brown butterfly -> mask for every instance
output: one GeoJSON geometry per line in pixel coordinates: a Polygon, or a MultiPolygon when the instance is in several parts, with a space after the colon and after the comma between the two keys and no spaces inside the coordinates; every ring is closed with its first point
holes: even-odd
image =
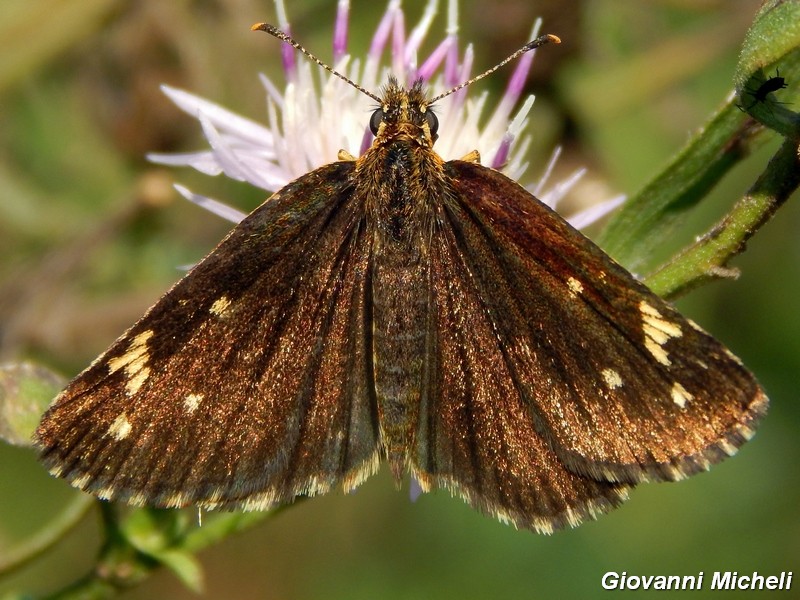
{"type": "MultiPolygon", "coordinates": [[[[381,97],[360,89],[380,102],[369,123],[376,140],[359,159],[347,155],[288,184],[240,223],[216,248],[58,396],[35,432],[45,465],[73,485],[98,496],[138,505],[259,510],[338,487],[353,490],[387,460],[398,485],[407,471],[426,489],[445,487],[485,513],[543,533],[590,518],[623,502],[630,486],[645,480],[676,480],[703,470],[731,454],[752,435],[768,401],[755,379],[723,345],[673,309],[517,183],[478,162],[477,153],[446,163],[436,154],[437,120],[431,104],[458,88],[429,100],[421,81],[406,90],[391,78],[381,97]]],[[[556,36],[541,36],[507,59],[548,42],[559,42],[556,36]]],[[[253,26],[300,47],[274,26],[253,26]]]]}

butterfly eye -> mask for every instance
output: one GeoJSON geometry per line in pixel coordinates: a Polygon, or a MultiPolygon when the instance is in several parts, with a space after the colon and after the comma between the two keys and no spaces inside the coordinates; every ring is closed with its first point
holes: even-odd
{"type": "Polygon", "coordinates": [[[437,116],[431,111],[425,111],[425,118],[429,128],[430,134],[432,138],[436,138],[439,125],[437,116]]]}
{"type": "Polygon", "coordinates": [[[378,134],[379,127],[383,120],[385,115],[384,111],[381,109],[376,109],[373,113],[370,119],[369,126],[371,131],[376,137],[378,134]]]}

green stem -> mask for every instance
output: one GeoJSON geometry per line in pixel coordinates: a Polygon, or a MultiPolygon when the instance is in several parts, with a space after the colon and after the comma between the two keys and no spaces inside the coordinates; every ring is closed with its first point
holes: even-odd
{"type": "MultiPolygon", "coordinates": [[[[106,537],[95,567],[88,573],[65,588],[45,597],[48,600],[99,600],[115,596],[122,587],[119,580],[109,576],[114,572],[118,572],[123,555],[131,555],[132,548],[126,543],[119,526],[118,509],[111,503],[100,501],[96,501],[101,517],[103,527],[106,537]]],[[[130,569],[135,571],[135,562],[129,562],[130,569]]]]}
{"type": "Polygon", "coordinates": [[[752,151],[757,134],[762,130],[730,100],[712,119],[704,129],[697,133],[664,171],[621,207],[598,238],[598,244],[615,259],[630,269],[640,267],[650,251],[671,234],[687,212],[705,197],[708,193],[736,163],[752,151]]]}
{"type": "Polygon", "coordinates": [[[203,521],[202,525],[189,532],[186,536],[182,548],[190,552],[196,552],[221,541],[233,534],[248,530],[265,519],[273,516],[291,506],[280,507],[267,512],[217,513],[203,521]]]}
{"type": "MultiPolygon", "coordinates": [[[[98,504],[106,537],[95,566],[90,572],[63,589],[46,596],[47,600],[100,600],[113,597],[123,590],[139,584],[162,565],[156,554],[143,552],[132,545],[127,536],[120,520],[117,506],[100,500],[98,504]]],[[[175,542],[173,548],[182,552],[193,553],[218,542],[233,534],[246,530],[278,513],[282,508],[266,512],[234,513],[216,513],[200,526],[188,532],[175,542]]],[[[165,530],[172,529],[168,519],[159,524],[165,530]]]]}
{"type": "Polygon", "coordinates": [[[93,497],[83,494],[76,494],[75,498],[53,519],[41,530],[21,544],[10,550],[0,561],[0,574],[7,574],[24,566],[45,552],[59,541],[80,522],[92,504],[93,497]]]}
{"type": "Polygon", "coordinates": [[[797,139],[786,139],[755,184],[726,217],[695,243],[648,277],[645,282],[659,295],[675,297],[709,280],[722,277],[731,272],[726,265],[732,257],[744,250],[747,242],[800,185],[800,162],[797,139]]]}

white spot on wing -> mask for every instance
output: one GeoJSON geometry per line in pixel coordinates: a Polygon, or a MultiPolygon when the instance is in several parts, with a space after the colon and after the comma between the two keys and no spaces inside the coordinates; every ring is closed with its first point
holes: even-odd
{"type": "Polygon", "coordinates": [[[658,362],[666,366],[670,366],[672,364],[666,351],[656,342],[651,339],[646,337],[645,340],[645,347],[658,362]]]}
{"type": "Polygon", "coordinates": [[[121,356],[110,359],[108,362],[109,373],[114,373],[122,368],[126,377],[125,389],[129,396],[137,393],[150,374],[150,370],[147,364],[149,360],[149,356],[147,346],[147,342],[155,333],[151,330],[147,330],[134,337],[125,353],[121,356]]]}
{"type": "Polygon", "coordinates": [[[666,366],[672,365],[667,352],[663,347],[670,338],[678,338],[683,335],[682,331],[678,325],[669,321],[665,320],[659,311],[644,300],[639,303],[639,308],[642,315],[643,323],[643,331],[645,335],[645,347],[653,356],[658,362],[666,366]]]}
{"type": "Polygon", "coordinates": [[[213,314],[222,317],[231,304],[231,301],[226,296],[222,296],[214,302],[208,311],[213,314]]]}
{"type": "Polygon", "coordinates": [[[147,497],[142,493],[135,493],[127,499],[127,503],[133,506],[141,507],[147,505],[147,497]]]}
{"type": "Polygon", "coordinates": [[[687,319],[687,321],[692,328],[701,333],[706,333],[704,329],[691,319],[687,319]]]}
{"type": "Polygon", "coordinates": [[[660,332],[669,338],[678,338],[682,336],[682,332],[679,326],[664,319],[658,310],[651,306],[645,301],[641,301],[640,308],[645,324],[660,332]]]}
{"type": "Polygon", "coordinates": [[[165,506],[168,508],[182,508],[188,504],[188,494],[178,492],[169,496],[165,501],[165,506]]]}
{"type": "Polygon", "coordinates": [[[744,441],[749,441],[755,434],[755,430],[744,424],[740,424],[737,428],[737,432],[746,440],[744,441]]]}
{"type": "Polygon", "coordinates": [[[681,408],[685,408],[687,402],[692,400],[695,397],[690,393],[679,383],[675,382],[672,387],[671,394],[673,402],[681,408]]]}
{"type": "Polygon", "coordinates": [[[128,376],[130,377],[126,383],[126,390],[129,395],[133,395],[137,393],[150,374],[150,367],[142,366],[128,376]]]}
{"type": "Polygon", "coordinates": [[[135,337],[131,342],[126,353],[119,357],[113,358],[108,361],[109,372],[113,373],[120,369],[140,360],[147,357],[147,342],[153,335],[153,330],[146,330],[135,337]]]}
{"type": "Polygon", "coordinates": [[[576,296],[583,292],[583,286],[581,282],[571,276],[568,280],[567,284],[569,288],[570,292],[572,296],[576,296]]]}
{"type": "Polygon", "coordinates": [[[93,476],[87,473],[75,478],[71,481],[71,485],[80,489],[84,489],[90,482],[93,476]]]}
{"type": "Polygon", "coordinates": [[[737,453],[737,448],[732,444],[728,441],[723,439],[717,444],[728,456],[732,456],[737,453]]]}
{"type": "Polygon", "coordinates": [[[724,350],[727,357],[729,358],[737,364],[739,365],[743,365],[741,359],[731,352],[729,349],[725,348],[724,350]]]}
{"type": "Polygon", "coordinates": [[[95,493],[101,499],[106,500],[112,500],[115,494],[115,490],[112,486],[102,488],[95,493]]]}
{"type": "Polygon", "coordinates": [[[615,389],[620,387],[624,384],[619,373],[613,369],[607,368],[600,372],[606,384],[609,389],[615,389]]]}
{"type": "Polygon", "coordinates": [[[123,440],[128,437],[132,429],[130,422],[128,421],[126,413],[123,412],[116,418],[107,431],[106,434],[114,438],[119,441],[123,440]]]}
{"type": "Polygon", "coordinates": [[[184,406],[187,412],[191,413],[195,411],[198,407],[201,402],[204,398],[204,394],[195,394],[193,393],[186,396],[184,400],[184,406]]]}

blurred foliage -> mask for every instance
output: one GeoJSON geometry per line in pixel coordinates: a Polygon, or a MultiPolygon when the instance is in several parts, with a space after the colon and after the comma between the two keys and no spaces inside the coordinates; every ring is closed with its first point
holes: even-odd
{"type": "Polygon", "coordinates": [[[12,363],[0,366],[0,440],[19,446],[28,446],[41,416],[57,393],[68,383],[65,378],[39,365],[28,363],[12,363]]]}
{"type": "MultiPolygon", "coordinates": [[[[176,180],[249,211],[264,195],[237,183],[184,171],[168,172],[146,163],[144,153],[188,150],[204,146],[196,123],[173,107],[158,90],[160,82],[185,88],[254,118],[265,117],[263,90],[255,74],[261,71],[280,82],[278,46],[248,31],[253,21],[275,21],[272,3],[265,0],[139,0],[5,0],[0,6],[0,355],[3,361],[35,360],[74,375],[134,321],[181,274],[175,267],[198,260],[223,236],[229,225],[177,199],[169,184],[176,180]]],[[[259,527],[216,543],[253,522],[218,521],[205,514],[199,530],[193,510],[167,516],[121,508],[120,535],[132,554],[165,563],[193,587],[200,587],[202,566],[207,598],[591,597],[598,594],[604,572],[688,575],[719,570],[773,574],[798,568],[800,491],[797,384],[800,367],[800,317],[796,308],[800,282],[800,208],[789,202],[734,262],[742,277],[706,286],[679,303],[682,309],[729,345],[761,379],[773,404],[755,439],[736,458],[684,483],[640,486],[627,505],[594,523],[546,537],[516,531],[479,515],[445,493],[426,495],[412,505],[383,472],[352,495],[331,494],[286,510],[259,527]],[[192,550],[208,546],[195,561],[171,548],[188,540],[192,550]]],[[[740,46],[761,3],[756,0],[655,0],[640,3],[617,0],[500,0],[490,3],[461,0],[462,39],[475,43],[477,70],[495,63],[526,41],[535,16],[544,16],[546,31],[558,34],[565,43],[540,52],[528,85],[538,98],[530,119],[532,180],[556,142],[565,145],[559,174],[587,165],[589,173],[571,200],[577,205],[622,191],[631,195],[654,178],[719,107],[730,105],[733,86],[747,87],[741,68],[740,46]]],[[[39,560],[0,579],[0,596],[15,590],[40,594],[62,588],[90,569],[107,541],[110,506],[79,522],[75,491],[45,473],[30,450],[0,445],[0,558],[72,506],[63,528],[77,527],[39,560]]],[[[723,176],[702,204],[648,254],[634,257],[647,270],[667,259],[720,219],[752,186],[782,142],[777,134],[762,133],[750,156],[723,176]]],[[[335,2],[301,0],[289,6],[295,36],[324,58],[330,45],[335,2]]],[[[126,598],[192,598],[197,596],[166,569],[126,593],[126,598]]],[[[385,5],[353,0],[350,49],[364,52],[385,5]]],[[[797,110],[799,73],[781,70],[789,87],[774,94],[787,111],[797,110]]],[[[782,46],[761,35],[761,47],[775,50],[759,67],[779,61],[782,46]]],[[[444,29],[444,5],[425,47],[431,51],[444,29]]],[[[502,90],[504,77],[481,82],[482,89],[502,90]]],[[[406,8],[407,24],[414,24],[421,5],[406,8]]]]}

